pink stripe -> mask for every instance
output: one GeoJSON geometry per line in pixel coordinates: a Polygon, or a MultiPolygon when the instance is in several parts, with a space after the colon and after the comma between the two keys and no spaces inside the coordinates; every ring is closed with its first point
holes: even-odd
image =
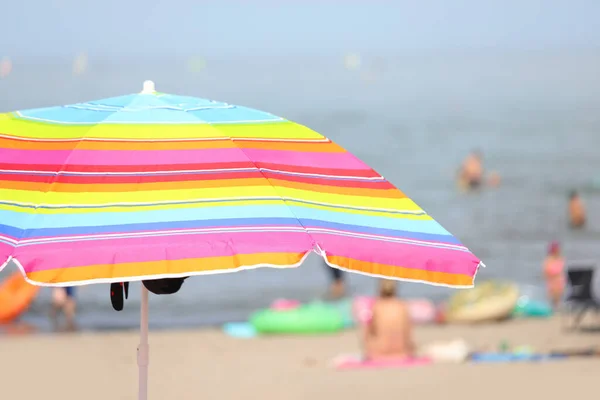
{"type": "Polygon", "coordinates": [[[242,162],[250,160],[256,163],[271,163],[307,167],[311,167],[364,170],[370,168],[349,153],[326,153],[247,149],[243,151],[239,149],[212,149],[149,151],[113,151],[79,150],[69,151],[0,149],[0,156],[4,164],[26,164],[63,165],[66,161],[71,165],[160,165],[209,163],[242,162]]]}
{"type": "Polygon", "coordinates": [[[398,266],[407,268],[472,276],[475,274],[479,261],[474,255],[469,252],[401,243],[387,242],[376,240],[321,234],[310,234],[328,255],[341,256],[367,262],[398,266]]]}
{"type": "Polygon", "coordinates": [[[0,242],[0,267],[4,263],[13,252],[14,247],[11,245],[7,244],[3,242],[0,242]]]}
{"type": "Polygon", "coordinates": [[[289,165],[307,167],[332,168],[341,169],[367,170],[371,170],[367,165],[348,152],[333,153],[315,152],[305,152],[283,151],[255,149],[244,149],[244,153],[255,163],[267,163],[289,165]]]}
{"type": "Polygon", "coordinates": [[[53,151],[1,149],[0,156],[3,162],[9,164],[29,164],[62,165],[67,162],[71,165],[139,165],[186,164],[236,162],[248,161],[248,159],[240,149],[212,149],[190,150],[142,151],[99,151],[95,150],[53,151]]]}
{"type": "Polygon", "coordinates": [[[40,244],[20,247],[15,251],[15,257],[20,261],[27,273],[46,270],[67,268],[98,264],[116,264],[134,262],[227,256],[267,252],[284,253],[303,253],[313,249],[312,240],[308,234],[301,232],[268,232],[252,233],[245,232],[241,233],[226,233],[181,235],[140,238],[102,240],[40,244]]]}

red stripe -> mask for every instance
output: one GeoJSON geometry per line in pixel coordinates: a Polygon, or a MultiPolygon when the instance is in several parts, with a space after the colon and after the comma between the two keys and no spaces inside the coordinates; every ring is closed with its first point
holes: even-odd
{"type": "Polygon", "coordinates": [[[64,175],[52,176],[36,175],[14,174],[0,174],[0,181],[16,181],[27,182],[73,184],[138,184],[158,182],[197,181],[240,179],[252,179],[263,178],[263,175],[258,171],[249,171],[251,172],[227,173],[193,174],[153,175],[142,175],[124,176],[116,175],[94,176],[68,176],[64,175]]]}
{"type": "Polygon", "coordinates": [[[373,189],[391,189],[395,188],[387,181],[363,181],[306,177],[276,173],[265,171],[261,172],[254,171],[214,173],[194,174],[196,173],[164,175],[134,175],[130,176],[114,175],[94,176],[87,175],[79,176],[57,175],[50,176],[30,174],[0,174],[0,181],[34,182],[48,184],[52,183],[71,184],[138,184],[164,182],[200,181],[239,179],[257,179],[264,178],[282,180],[301,183],[330,186],[373,189]]]}
{"type": "Polygon", "coordinates": [[[390,183],[386,181],[360,181],[348,179],[336,179],[316,178],[281,174],[264,171],[264,176],[270,179],[275,179],[308,184],[343,187],[353,188],[376,189],[381,189],[383,190],[392,189],[396,188],[390,183]]]}
{"type": "Polygon", "coordinates": [[[231,162],[215,163],[193,164],[146,165],[145,166],[133,165],[99,165],[95,166],[91,165],[64,165],[9,164],[0,163],[0,170],[19,170],[34,171],[55,172],[59,171],[72,172],[104,173],[117,172],[135,173],[142,172],[170,171],[187,170],[208,170],[221,169],[244,168],[255,168],[255,165],[250,161],[245,162],[231,162]]]}
{"type": "Polygon", "coordinates": [[[314,167],[303,167],[299,166],[275,164],[258,162],[255,165],[260,168],[291,172],[310,174],[330,175],[337,176],[346,176],[369,177],[379,177],[380,175],[373,170],[358,170],[338,169],[334,169],[314,167]]]}

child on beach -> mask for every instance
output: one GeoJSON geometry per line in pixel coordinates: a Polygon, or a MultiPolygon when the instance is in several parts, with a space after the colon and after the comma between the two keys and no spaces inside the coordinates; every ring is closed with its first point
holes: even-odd
{"type": "Polygon", "coordinates": [[[544,273],[546,281],[548,296],[554,309],[557,309],[563,296],[565,284],[564,272],[564,267],[565,261],[561,254],[558,242],[552,242],[549,247],[547,255],[544,262],[544,273]]]}
{"type": "Polygon", "coordinates": [[[364,355],[366,359],[378,359],[412,357],[415,350],[412,338],[412,324],[408,306],[403,300],[396,298],[396,282],[388,280],[380,281],[379,294],[373,305],[372,312],[370,320],[366,322],[362,328],[362,340],[364,355]]]}
{"type": "Polygon", "coordinates": [[[56,331],[58,328],[58,315],[61,310],[63,312],[65,319],[65,330],[69,331],[73,331],[76,329],[75,322],[76,305],[75,296],[75,287],[59,287],[53,289],[52,298],[52,307],[50,313],[51,321],[54,328],[56,331]]]}

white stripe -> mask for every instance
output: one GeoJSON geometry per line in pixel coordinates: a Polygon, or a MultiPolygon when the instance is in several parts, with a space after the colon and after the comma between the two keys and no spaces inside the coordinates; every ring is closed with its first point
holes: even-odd
{"type": "Polygon", "coordinates": [[[81,138],[67,138],[63,139],[57,138],[35,138],[4,135],[0,134],[0,138],[26,141],[45,142],[81,142],[88,141],[93,142],[95,141],[104,142],[175,142],[210,141],[227,141],[231,140],[230,138],[225,136],[221,137],[193,138],[166,138],[158,139],[148,138],[144,139],[126,138],[128,139],[120,138],[95,138],[91,137],[81,138]]]}
{"type": "Polygon", "coordinates": [[[138,108],[126,107],[122,107],[103,105],[81,104],[76,104],[74,105],[67,105],[62,107],[67,108],[71,108],[80,110],[99,111],[114,112],[112,113],[121,112],[138,112],[143,111],[164,109],[185,112],[218,109],[232,109],[238,107],[233,105],[197,106],[199,107],[184,108],[176,106],[147,106],[138,108]]]}
{"type": "Polygon", "coordinates": [[[205,228],[183,229],[168,230],[135,232],[113,233],[67,236],[60,236],[49,238],[42,238],[24,239],[19,241],[1,235],[0,238],[15,244],[19,247],[29,245],[49,243],[79,241],[120,239],[165,236],[178,235],[223,233],[250,232],[294,232],[317,233],[337,235],[352,237],[410,244],[464,251],[468,251],[466,246],[442,243],[435,243],[407,238],[387,236],[333,229],[296,226],[260,226],[238,227],[205,228]]]}
{"type": "Polygon", "coordinates": [[[150,237],[178,235],[201,234],[248,232],[293,232],[306,233],[306,230],[301,227],[285,226],[263,226],[259,227],[233,227],[211,228],[205,228],[170,230],[154,231],[134,232],[107,234],[99,234],[72,236],[59,236],[51,238],[45,238],[25,239],[17,242],[17,247],[48,243],[94,240],[103,240],[150,237]]]}
{"type": "Polygon", "coordinates": [[[0,134],[0,138],[15,140],[42,142],[81,142],[85,141],[114,142],[182,142],[205,141],[257,141],[280,142],[309,143],[325,143],[331,141],[327,138],[323,137],[322,139],[287,139],[257,138],[221,137],[195,138],[162,138],[158,139],[148,138],[144,139],[126,138],[95,138],[91,137],[81,138],[68,138],[64,139],[56,138],[36,138],[13,136],[2,134],[0,134]]]}
{"type": "Polygon", "coordinates": [[[285,174],[300,176],[314,177],[323,178],[330,178],[335,179],[339,178],[342,180],[353,180],[351,179],[360,180],[383,180],[384,178],[380,176],[376,177],[371,177],[349,176],[342,176],[322,174],[306,173],[285,171],[274,169],[260,168],[261,171],[266,171],[285,174]]]}
{"type": "Polygon", "coordinates": [[[340,234],[347,236],[369,239],[382,240],[392,242],[399,242],[420,245],[424,245],[432,247],[439,247],[451,249],[469,251],[465,246],[442,243],[435,243],[407,238],[386,236],[339,230],[324,228],[307,227],[306,229],[310,233],[312,232],[337,235],[340,234]]]}
{"type": "Polygon", "coordinates": [[[268,197],[270,196],[260,197],[245,197],[225,198],[203,199],[176,200],[157,202],[129,202],[111,203],[87,204],[83,207],[76,207],[76,204],[55,204],[16,202],[10,202],[6,201],[3,203],[9,203],[15,205],[22,205],[32,207],[44,207],[52,209],[68,208],[81,209],[104,208],[124,206],[157,206],[175,204],[182,204],[230,202],[253,201],[289,201],[301,203],[306,203],[310,204],[336,208],[360,210],[385,213],[419,215],[426,215],[425,210],[404,210],[384,209],[321,202],[285,197],[268,197]]]}
{"type": "Polygon", "coordinates": [[[247,172],[260,171],[256,168],[233,168],[229,169],[214,169],[192,170],[157,171],[129,172],[89,172],[53,171],[22,170],[0,170],[0,173],[4,172],[31,173],[45,174],[54,176],[59,175],[80,175],[84,176],[88,175],[107,176],[116,175],[114,176],[125,175],[165,175],[174,174],[212,172],[238,172],[249,171],[247,172]]]}
{"type": "Polygon", "coordinates": [[[190,170],[165,170],[134,172],[93,172],[71,171],[49,171],[27,170],[4,170],[0,169],[0,173],[5,173],[42,174],[50,176],[65,175],[98,176],[108,176],[133,175],[137,176],[162,175],[170,175],[190,173],[225,172],[254,172],[265,171],[290,175],[307,177],[324,178],[346,180],[379,181],[384,180],[382,176],[376,177],[366,177],[354,176],[317,174],[309,173],[293,172],[275,169],[261,168],[231,168],[229,169],[212,169],[190,170]]]}
{"type": "Polygon", "coordinates": [[[280,138],[282,139],[276,138],[250,138],[236,137],[232,137],[231,140],[235,142],[236,141],[258,141],[281,142],[287,142],[310,143],[317,143],[324,142],[322,143],[331,142],[331,140],[325,137],[318,139],[288,139],[280,138]]]}

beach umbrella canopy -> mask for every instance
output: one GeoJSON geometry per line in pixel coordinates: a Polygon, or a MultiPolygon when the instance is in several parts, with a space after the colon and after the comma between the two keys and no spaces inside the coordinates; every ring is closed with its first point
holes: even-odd
{"type": "MultiPolygon", "coordinates": [[[[310,252],[316,252],[332,267],[367,275],[456,287],[471,287],[481,261],[406,195],[372,169],[332,141],[306,127],[265,112],[220,102],[156,92],[153,83],[147,80],[141,93],[91,102],[0,114],[0,262],[15,262],[31,284],[45,286],[69,286],[185,277],[263,267],[285,268],[300,265],[310,252]]],[[[147,291],[142,292],[142,342],[139,353],[140,369],[140,398],[145,398],[147,347],[147,291]]]]}

